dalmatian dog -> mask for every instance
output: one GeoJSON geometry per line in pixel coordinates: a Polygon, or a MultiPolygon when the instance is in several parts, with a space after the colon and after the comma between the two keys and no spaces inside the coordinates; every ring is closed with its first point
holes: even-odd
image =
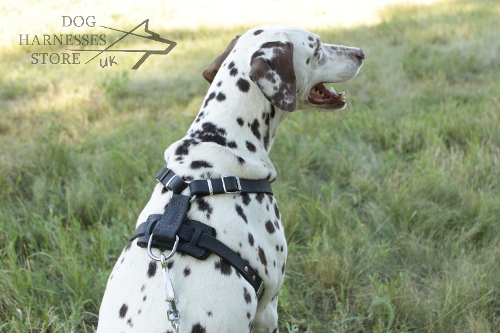
{"type": "MultiPolygon", "coordinates": [[[[329,111],[345,108],[344,94],[325,87],[324,83],[335,83],[345,81],[355,76],[362,66],[364,55],[362,49],[322,43],[317,35],[296,27],[278,25],[256,27],[235,38],[221,54],[203,71],[203,75],[211,84],[197,116],[184,137],[165,150],[166,165],[186,181],[219,177],[229,175],[247,179],[266,179],[273,182],[278,175],[268,155],[280,124],[295,109],[329,111]]],[[[215,228],[219,240],[236,252],[254,268],[263,279],[265,290],[260,299],[249,283],[229,264],[213,253],[203,261],[181,253],[174,254],[167,263],[180,314],[179,332],[186,333],[254,332],[278,332],[278,293],[285,276],[287,246],[279,209],[273,195],[260,193],[239,194],[231,193],[203,197],[192,201],[187,216],[215,228]]],[[[131,242],[124,249],[110,275],[100,309],[97,333],[127,332],[170,333],[176,332],[165,316],[168,308],[163,296],[162,265],[149,257],[146,250],[131,242]]],[[[138,219],[136,227],[147,219],[150,214],[162,214],[171,196],[162,184],[158,184],[138,219]]],[[[189,196],[189,188],[182,193],[189,196]]]]}

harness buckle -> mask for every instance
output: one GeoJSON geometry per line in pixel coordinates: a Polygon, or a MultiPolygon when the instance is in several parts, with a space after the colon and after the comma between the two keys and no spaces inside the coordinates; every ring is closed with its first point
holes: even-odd
{"type": "Polygon", "coordinates": [[[175,175],[169,179],[165,185],[165,188],[166,186],[169,190],[173,190],[169,187],[170,185],[170,184],[172,181],[173,180],[177,177],[179,176],[175,175]]]}
{"type": "Polygon", "coordinates": [[[240,179],[238,177],[230,176],[221,176],[222,185],[223,187],[224,193],[229,194],[236,194],[241,193],[242,188],[241,187],[240,179]],[[228,183],[227,185],[225,179],[231,180],[235,180],[233,184],[228,183]]]}
{"type": "Polygon", "coordinates": [[[212,196],[214,194],[213,189],[213,188],[212,184],[211,179],[206,179],[208,186],[209,191],[209,195],[212,196]]]}

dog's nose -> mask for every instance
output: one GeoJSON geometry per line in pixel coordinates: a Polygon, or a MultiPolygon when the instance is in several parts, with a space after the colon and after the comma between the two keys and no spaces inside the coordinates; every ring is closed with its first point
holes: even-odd
{"type": "Polygon", "coordinates": [[[363,60],[365,56],[365,54],[363,50],[362,49],[358,49],[357,54],[356,52],[356,57],[360,59],[361,60],[363,60]]]}

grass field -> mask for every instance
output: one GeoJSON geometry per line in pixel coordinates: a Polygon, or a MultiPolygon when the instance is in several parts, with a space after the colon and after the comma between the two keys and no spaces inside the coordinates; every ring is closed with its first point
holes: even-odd
{"type": "MultiPolygon", "coordinates": [[[[333,29],[317,27],[313,30],[325,42],[363,47],[367,58],[361,73],[349,82],[334,85],[337,90],[347,90],[349,108],[337,113],[296,112],[282,125],[271,154],[279,175],[273,187],[283,216],[289,247],[286,281],[280,293],[280,332],[359,332],[500,333],[500,19],[500,2],[492,0],[450,0],[421,5],[392,5],[379,12],[380,20],[333,29]]],[[[122,57],[117,67],[102,69],[95,65],[29,65],[35,47],[15,45],[1,49],[0,89],[0,332],[93,332],[106,280],[155,184],[153,175],[163,166],[163,150],[186,131],[198,111],[208,86],[199,73],[235,36],[251,26],[243,24],[239,27],[154,30],[179,44],[168,56],[149,58],[138,71],[130,71],[137,57],[122,57]]],[[[25,32],[37,33],[36,24],[25,32]]]]}

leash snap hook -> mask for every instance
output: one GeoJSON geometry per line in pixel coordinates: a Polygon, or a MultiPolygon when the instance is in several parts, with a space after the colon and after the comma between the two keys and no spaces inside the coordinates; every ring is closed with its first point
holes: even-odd
{"type": "Polygon", "coordinates": [[[176,234],[176,240],[172,249],[170,253],[166,255],[162,252],[159,257],[155,256],[151,251],[152,235],[151,235],[147,246],[148,254],[152,259],[156,261],[160,261],[162,266],[163,271],[164,285],[164,298],[168,305],[167,316],[168,319],[171,323],[176,333],[180,332],[179,331],[179,323],[180,315],[178,310],[176,307],[176,299],[171,279],[169,273],[168,269],[167,260],[171,258],[176,252],[179,241],[179,238],[176,234]]]}
{"type": "Polygon", "coordinates": [[[168,306],[167,314],[167,318],[171,323],[177,333],[179,329],[179,323],[180,315],[178,310],[176,307],[176,299],[173,287],[172,282],[169,275],[167,263],[167,258],[162,252],[161,257],[161,262],[163,270],[164,276],[164,291],[165,301],[167,302],[168,306]]]}

